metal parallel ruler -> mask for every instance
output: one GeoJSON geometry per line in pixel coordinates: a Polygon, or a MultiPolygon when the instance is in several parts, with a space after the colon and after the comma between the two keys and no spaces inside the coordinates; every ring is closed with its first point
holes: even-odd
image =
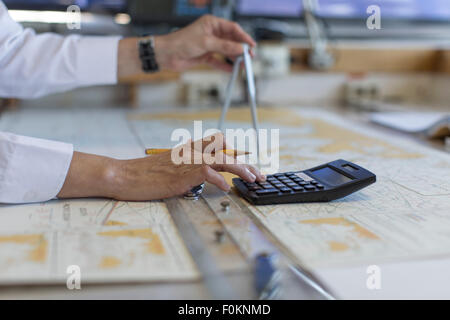
{"type": "Polygon", "coordinates": [[[264,253],[276,255],[279,259],[277,268],[285,273],[288,271],[283,268],[287,268],[309,286],[316,291],[326,299],[335,299],[331,292],[314,274],[304,267],[298,259],[274,237],[272,233],[256,220],[250,210],[235,193],[231,193],[227,194],[214,185],[208,184],[202,196],[216,215],[242,252],[250,261],[254,262],[257,257],[264,253]],[[228,204],[225,210],[224,204],[228,204]]]}
{"type": "MultiPolygon", "coordinates": [[[[273,237],[267,235],[265,229],[263,233],[258,225],[251,219],[252,213],[235,194],[226,194],[214,185],[208,183],[202,195],[203,199],[191,201],[180,198],[172,198],[165,201],[174,222],[201,275],[205,286],[213,299],[236,299],[262,297],[270,298],[273,291],[260,292],[255,288],[254,296],[244,296],[240,289],[232,286],[223,267],[223,260],[228,258],[218,259],[218,255],[211,251],[211,244],[203,235],[203,225],[194,219],[211,219],[212,215],[218,220],[218,224],[242,254],[243,258],[249,266],[251,281],[257,280],[258,274],[254,267],[262,253],[277,254],[277,271],[281,276],[281,286],[299,287],[289,289],[296,297],[304,296],[305,290],[309,292],[309,296],[325,299],[334,299],[327,289],[315,276],[305,269],[296,261],[291,259],[284,250],[280,250],[278,243],[274,242],[273,237]],[[209,208],[210,212],[204,212],[209,208]]],[[[216,247],[220,248],[220,243],[216,243],[216,247]]],[[[216,232],[221,230],[215,227],[216,232]]],[[[291,294],[287,298],[292,298],[291,294]]]]}
{"type": "Polygon", "coordinates": [[[164,201],[179,232],[200,273],[206,287],[213,299],[222,300],[220,299],[228,300],[236,298],[236,294],[232,289],[223,272],[217,265],[214,258],[209,251],[205,243],[198,233],[181,204],[182,199],[176,198],[171,198],[164,201]]]}

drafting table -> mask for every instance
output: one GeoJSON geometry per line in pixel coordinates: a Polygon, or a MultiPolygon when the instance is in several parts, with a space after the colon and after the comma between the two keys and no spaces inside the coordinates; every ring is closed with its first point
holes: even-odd
{"type": "MultiPolygon", "coordinates": [[[[386,134],[359,124],[349,125],[339,117],[329,112],[272,108],[264,108],[259,113],[262,128],[280,128],[280,149],[281,171],[308,167],[340,157],[359,163],[377,173],[380,179],[375,185],[344,200],[322,205],[313,204],[265,207],[261,208],[249,207],[259,224],[275,234],[279,243],[295,255],[343,297],[380,297],[383,292],[367,294],[359,282],[348,291],[339,292],[343,285],[338,280],[358,273],[359,280],[364,280],[367,262],[388,266],[414,261],[438,261],[432,266],[439,266],[439,270],[448,263],[449,245],[443,231],[448,227],[444,213],[449,207],[448,198],[450,191],[448,170],[432,180],[420,180],[421,190],[411,183],[426,173],[449,167],[450,160],[448,154],[426,148],[400,138],[386,139],[386,134]],[[416,238],[416,247],[407,247],[405,243],[412,222],[429,231],[416,238]],[[385,228],[387,221],[400,230],[407,230],[398,239],[388,240],[391,235],[385,228]],[[400,163],[407,163],[417,170],[405,172],[400,163]],[[424,160],[431,168],[426,172],[417,165],[424,160]],[[422,217],[416,209],[420,204],[427,213],[422,217]],[[372,213],[383,212],[382,219],[374,220],[372,213]],[[352,262],[350,267],[341,261],[352,262]],[[421,226],[422,220],[429,222],[421,226]]],[[[98,221],[100,229],[92,229],[92,239],[102,236],[99,248],[111,251],[111,256],[102,257],[92,254],[99,259],[99,267],[112,277],[120,269],[122,282],[92,278],[92,283],[82,284],[83,290],[69,291],[62,284],[16,285],[0,287],[0,298],[134,298],[138,299],[195,298],[209,298],[208,294],[186,255],[181,254],[187,273],[176,269],[167,269],[170,274],[160,274],[160,278],[146,274],[132,279],[127,268],[119,269],[125,262],[135,261],[127,251],[118,258],[113,256],[115,245],[125,248],[130,242],[149,249],[150,257],[162,253],[156,235],[160,236],[162,246],[171,245],[171,249],[162,250],[172,256],[183,251],[182,244],[172,227],[163,227],[164,231],[175,235],[164,239],[162,231],[156,227],[153,234],[134,232],[131,240],[125,240],[122,231],[140,223],[142,216],[151,226],[166,226],[167,212],[158,203],[146,204],[116,204],[113,210],[102,211],[101,202],[110,209],[115,205],[108,200],[91,200],[87,205],[81,200],[50,202],[41,207],[44,213],[31,215],[45,220],[33,220],[31,226],[47,224],[45,214],[61,218],[57,222],[67,239],[77,239],[64,232],[77,226],[81,230],[86,230],[98,221]],[[64,217],[69,207],[73,220],[68,228],[64,217]],[[91,214],[86,208],[93,207],[101,209],[91,214]],[[103,214],[112,214],[105,220],[103,214]],[[144,214],[128,214],[136,211],[144,214]]],[[[133,111],[104,109],[71,109],[26,110],[4,114],[0,121],[0,130],[75,143],[76,150],[124,158],[141,157],[145,147],[168,147],[173,128],[184,127],[192,129],[192,120],[203,120],[206,127],[216,127],[220,111],[202,111],[153,113],[146,110],[133,111]]],[[[244,298],[254,298],[251,268],[228,236],[220,243],[215,242],[215,230],[220,225],[203,199],[194,203],[181,199],[181,205],[188,212],[211,254],[223,269],[232,286],[237,287],[244,298]]],[[[284,279],[284,298],[324,298],[298,278],[284,279]]],[[[230,127],[247,126],[250,115],[248,109],[233,108],[229,113],[227,121],[230,127]]],[[[24,212],[24,206],[0,208],[0,219],[8,214],[24,212]]],[[[2,247],[6,241],[5,230],[0,230],[0,258],[4,252],[2,247]]],[[[449,297],[448,285],[442,282],[439,297],[449,297]]],[[[393,288],[388,297],[402,296],[401,288],[393,288]]],[[[24,253],[28,254],[30,249],[36,250],[31,239],[24,253]]],[[[173,267],[170,257],[165,260],[160,254],[161,261],[173,267]]],[[[434,288],[421,286],[423,295],[434,288]]],[[[428,264],[423,262],[415,270],[424,270],[428,264]]],[[[388,273],[399,269],[386,267],[388,273]]],[[[141,266],[150,262],[140,259],[141,266]]],[[[137,266],[135,270],[138,274],[143,271],[137,266]]],[[[429,279],[419,275],[419,279],[429,279]]]]}

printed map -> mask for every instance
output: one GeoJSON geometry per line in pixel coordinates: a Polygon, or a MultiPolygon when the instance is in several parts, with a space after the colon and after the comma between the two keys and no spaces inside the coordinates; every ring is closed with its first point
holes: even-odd
{"type": "MultiPolygon", "coordinates": [[[[272,108],[259,108],[260,127],[280,129],[280,171],[301,170],[341,158],[360,164],[377,175],[376,183],[346,198],[328,203],[316,203],[249,207],[256,218],[277,237],[278,241],[303,263],[312,268],[346,265],[356,265],[386,261],[450,255],[450,155],[364,127],[325,111],[272,108]]],[[[0,205],[0,283],[58,281],[66,279],[66,267],[73,264],[80,265],[84,279],[99,282],[144,280],[149,281],[195,279],[199,276],[163,202],[129,203],[98,199],[62,201],[54,200],[46,203],[14,206],[0,205]]],[[[0,130],[74,143],[76,150],[124,158],[143,156],[143,147],[169,147],[175,144],[170,138],[174,128],[193,129],[193,120],[203,120],[204,129],[216,127],[220,111],[148,113],[113,110],[73,111],[29,111],[18,113],[5,113],[0,122],[0,130]],[[54,126],[48,127],[43,120],[50,117],[54,126]],[[104,128],[100,133],[97,126],[104,128]]],[[[248,109],[232,108],[227,119],[227,128],[251,127],[250,113],[248,109]]]]}
{"type": "Polygon", "coordinates": [[[52,201],[38,205],[0,206],[0,282],[6,283],[35,282],[49,281],[53,282],[64,281],[67,277],[67,266],[76,265],[80,267],[83,282],[108,282],[144,280],[176,280],[195,279],[198,275],[194,265],[180,238],[168,212],[163,203],[157,202],[123,202],[99,200],[86,200],[52,201]]]}
{"type": "MultiPolygon", "coordinates": [[[[260,128],[280,128],[280,171],[302,170],[341,158],[361,165],[377,175],[376,183],[346,198],[328,203],[319,203],[259,206],[250,206],[251,212],[303,263],[311,268],[338,265],[363,264],[402,259],[412,259],[428,256],[450,255],[450,154],[432,150],[416,143],[393,137],[344,119],[327,111],[270,108],[259,108],[260,128]]],[[[202,113],[143,115],[130,117],[137,120],[135,125],[145,141],[152,141],[148,131],[143,130],[143,126],[153,123],[162,127],[173,127],[174,123],[190,122],[190,129],[194,120],[203,119],[204,128],[216,126],[219,112],[210,111],[202,113]]],[[[228,119],[228,127],[249,127],[251,122],[249,109],[231,109],[228,119]]]]}

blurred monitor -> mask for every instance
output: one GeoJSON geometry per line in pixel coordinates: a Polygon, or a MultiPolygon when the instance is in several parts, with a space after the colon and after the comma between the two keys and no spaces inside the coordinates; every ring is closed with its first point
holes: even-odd
{"type": "MultiPolygon", "coordinates": [[[[364,19],[368,17],[367,8],[371,5],[378,5],[381,10],[381,17],[390,20],[424,20],[429,21],[450,20],[450,0],[318,0],[317,16],[334,19],[364,19]]],[[[303,9],[302,0],[236,0],[236,13],[238,17],[292,18],[301,17],[303,9]]]]}
{"type": "Polygon", "coordinates": [[[128,0],[128,11],[134,24],[146,24],[165,23],[178,26],[181,26],[191,22],[202,15],[211,13],[212,9],[211,0],[128,0]]]}
{"type": "Polygon", "coordinates": [[[6,5],[9,9],[39,10],[66,10],[68,6],[73,5],[78,5],[82,11],[113,11],[117,12],[125,10],[127,0],[3,0],[6,5]]]}
{"type": "Polygon", "coordinates": [[[302,14],[302,0],[237,0],[236,7],[236,13],[238,17],[246,17],[250,18],[254,17],[275,18],[300,18],[302,14]]]}
{"type": "Polygon", "coordinates": [[[329,18],[340,18],[359,19],[368,17],[367,8],[372,5],[379,5],[382,19],[397,20],[422,20],[427,21],[446,20],[450,19],[450,0],[355,0],[351,1],[345,0],[318,0],[319,5],[317,14],[322,17],[329,18]]]}
{"type": "Polygon", "coordinates": [[[79,6],[82,10],[86,8],[88,4],[87,0],[70,1],[64,0],[3,0],[3,1],[9,9],[19,9],[42,10],[64,10],[70,5],[75,4],[79,6]]]}

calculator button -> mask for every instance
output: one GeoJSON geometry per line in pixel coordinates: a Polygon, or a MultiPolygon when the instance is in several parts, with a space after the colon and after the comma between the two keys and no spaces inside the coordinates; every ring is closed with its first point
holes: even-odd
{"type": "Polygon", "coordinates": [[[298,185],[297,184],[292,182],[290,183],[285,184],[290,187],[294,187],[298,185]]]}
{"type": "Polygon", "coordinates": [[[266,189],[262,190],[257,190],[256,193],[258,195],[264,195],[275,194],[279,192],[277,189],[266,189]]]}
{"type": "Polygon", "coordinates": [[[281,188],[286,186],[285,185],[281,183],[276,183],[273,185],[277,188],[281,188]]]}
{"type": "Polygon", "coordinates": [[[299,183],[302,187],[303,186],[309,185],[309,183],[304,181],[303,181],[299,183]]]}
{"type": "Polygon", "coordinates": [[[282,173],[276,173],[278,174],[274,174],[273,176],[279,178],[279,177],[283,177],[285,175],[282,173]]]}
{"type": "Polygon", "coordinates": [[[299,186],[294,186],[296,187],[292,187],[293,190],[299,192],[299,191],[303,191],[305,189],[299,186]]]}
{"type": "Polygon", "coordinates": [[[273,189],[274,187],[273,186],[269,184],[270,185],[264,185],[263,188],[266,189],[273,189]]]}
{"type": "Polygon", "coordinates": [[[247,188],[251,191],[255,191],[263,189],[262,188],[258,186],[254,186],[247,188]]]}
{"type": "Polygon", "coordinates": [[[311,191],[315,189],[315,187],[311,185],[307,185],[304,187],[307,191],[311,191]]]}
{"type": "Polygon", "coordinates": [[[324,189],[324,185],[320,184],[316,184],[316,187],[319,189],[324,189]]]}
{"type": "Polygon", "coordinates": [[[315,180],[311,180],[310,183],[315,185],[319,184],[319,182],[315,180]]]}
{"type": "Polygon", "coordinates": [[[295,177],[297,176],[293,173],[286,173],[285,175],[289,177],[295,177]]]}
{"type": "Polygon", "coordinates": [[[291,192],[291,189],[286,187],[282,187],[284,188],[280,188],[280,191],[284,193],[288,193],[291,192]]]}

